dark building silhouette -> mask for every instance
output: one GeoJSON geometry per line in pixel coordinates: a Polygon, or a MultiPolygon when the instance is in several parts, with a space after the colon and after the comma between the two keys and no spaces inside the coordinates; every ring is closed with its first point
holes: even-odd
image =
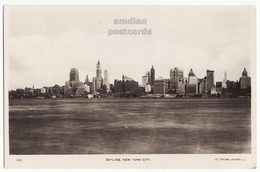
{"type": "Polygon", "coordinates": [[[183,70],[182,70],[179,68],[175,67],[175,68],[170,70],[170,79],[169,83],[171,91],[172,90],[174,90],[181,94],[184,94],[185,92],[185,88],[184,75],[183,70]]]}
{"type": "Polygon", "coordinates": [[[79,74],[78,69],[74,68],[73,67],[70,71],[70,80],[65,82],[64,93],[66,95],[71,95],[76,96],[83,95],[84,93],[84,91],[83,82],[80,82],[79,79],[79,74]]]}
{"type": "Polygon", "coordinates": [[[206,81],[206,77],[199,79],[198,82],[198,92],[199,94],[203,94],[206,93],[207,82],[206,81]]]}
{"type": "Polygon", "coordinates": [[[158,78],[159,79],[155,79],[154,82],[154,88],[153,93],[156,94],[166,94],[169,90],[169,81],[168,79],[158,78]]]}
{"type": "Polygon", "coordinates": [[[96,66],[96,77],[94,79],[94,89],[93,89],[95,92],[100,90],[102,87],[103,82],[102,73],[100,61],[98,59],[98,62],[96,66]]]}
{"type": "Polygon", "coordinates": [[[207,93],[211,94],[209,93],[211,93],[211,89],[215,87],[214,82],[214,71],[212,70],[208,70],[206,71],[207,79],[206,83],[207,82],[206,88],[207,86],[206,90],[207,88],[207,93]]]}
{"type": "Polygon", "coordinates": [[[122,78],[122,80],[115,80],[114,83],[114,93],[129,93],[133,94],[137,91],[138,87],[138,82],[135,81],[131,78],[129,78],[123,75],[122,78]]]}
{"type": "Polygon", "coordinates": [[[78,69],[74,68],[71,68],[70,73],[70,80],[68,81],[79,81],[79,74],[78,69]]]}
{"type": "Polygon", "coordinates": [[[56,84],[56,86],[55,84],[52,88],[51,86],[51,93],[59,97],[61,94],[60,86],[56,84]]]}
{"type": "Polygon", "coordinates": [[[248,73],[247,72],[245,67],[242,73],[242,77],[240,77],[240,89],[247,89],[251,87],[251,77],[248,77],[248,73]]]}
{"type": "Polygon", "coordinates": [[[249,96],[251,95],[251,77],[249,77],[247,72],[245,68],[244,69],[242,73],[242,77],[240,77],[240,82],[239,80],[240,86],[240,93],[238,94],[242,95],[249,96]]]}
{"type": "Polygon", "coordinates": [[[216,82],[216,90],[217,92],[221,92],[222,88],[222,82],[216,82]]]}
{"type": "Polygon", "coordinates": [[[151,85],[153,86],[155,78],[155,70],[153,66],[152,67],[150,71],[151,77],[151,85]]]}
{"type": "Polygon", "coordinates": [[[240,86],[239,87],[239,82],[237,81],[238,82],[232,81],[227,80],[226,85],[227,83],[227,87],[226,90],[228,95],[233,96],[237,96],[239,92],[240,86]]]}

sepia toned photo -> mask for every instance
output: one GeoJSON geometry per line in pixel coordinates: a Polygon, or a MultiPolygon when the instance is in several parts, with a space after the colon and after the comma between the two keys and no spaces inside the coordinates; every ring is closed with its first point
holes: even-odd
{"type": "Polygon", "coordinates": [[[93,168],[106,167],[121,168],[125,167],[174,168],[196,167],[205,168],[213,167],[218,168],[256,168],[256,114],[255,110],[256,82],[256,43],[255,8],[251,6],[221,6],[217,7],[209,6],[200,7],[184,6],[4,6],[4,43],[5,125],[5,153],[6,167],[54,167],[54,162],[46,163],[45,159],[54,160],[61,167],[76,167],[93,168]],[[187,164],[191,159],[196,159],[194,164],[187,164]],[[72,162],[77,156],[78,162],[72,162]],[[180,163],[174,165],[173,160],[180,163]],[[93,163],[85,164],[86,160],[93,163]]]}

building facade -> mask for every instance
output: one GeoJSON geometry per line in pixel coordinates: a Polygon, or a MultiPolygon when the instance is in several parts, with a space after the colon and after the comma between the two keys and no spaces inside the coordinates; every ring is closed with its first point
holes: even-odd
{"type": "Polygon", "coordinates": [[[108,76],[108,72],[106,69],[104,72],[104,84],[107,90],[110,90],[110,85],[108,76]]]}
{"type": "Polygon", "coordinates": [[[114,83],[114,93],[129,93],[133,94],[137,92],[139,85],[138,87],[138,82],[134,81],[133,79],[123,75],[122,78],[122,80],[115,80],[114,83]]]}
{"type": "Polygon", "coordinates": [[[251,77],[248,77],[248,74],[246,69],[245,67],[242,73],[242,77],[240,77],[240,89],[247,89],[251,87],[251,77]]]}
{"type": "Polygon", "coordinates": [[[222,85],[223,82],[216,82],[216,92],[218,92],[218,93],[222,91],[223,86],[222,85]]]}
{"type": "Polygon", "coordinates": [[[79,81],[79,73],[77,68],[71,68],[70,73],[70,75],[69,73],[70,77],[69,81],[79,81]]]}
{"type": "Polygon", "coordinates": [[[145,72],[147,73],[143,76],[142,77],[142,87],[144,87],[145,88],[148,83],[149,85],[149,79],[148,72],[145,72]]]}
{"type": "Polygon", "coordinates": [[[226,85],[227,79],[227,72],[225,70],[224,74],[224,78],[222,82],[222,88],[227,88],[227,83],[226,85]]]}
{"type": "Polygon", "coordinates": [[[152,67],[150,71],[151,76],[149,77],[151,77],[150,81],[150,85],[153,86],[155,78],[155,70],[153,66],[152,67]]]}
{"type": "Polygon", "coordinates": [[[98,62],[96,66],[96,75],[94,85],[95,85],[94,88],[96,89],[92,89],[96,92],[97,92],[101,90],[103,82],[103,79],[101,73],[102,75],[101,65],[98,59],[98,62]]]}
{"type": "Polygon", "coordinates": [[[176,90],[176,92],[180,94],[184,94],[185,92],[185,87],[184,74],[183,70],[182,70],[179,68],[175,67],[175,68],[170,70],[170,78],[169,83],[171,91],[172,90],[176,90]]]}
{"type": "Polygon", "coordinates": [[[208,70],[206,71],[207,79],[206,77],[207,87],[207,93],[210,94],[213,87],[213,90],[215,88],[214,81],[214,71],[212,70],[208,70]]]}
{"type": "Polygon", "coordinates": [[[83,82],[80,82],[79,78],[79,74],[78,69],[74,68],[71,68],[70,73],[70,80],[65,82],[64,93],[66,95],[71,95],[76,96],[83,95],[84,93],[84,89],[83,82]]]}
{"type": "Polygon", "coordinates": [[[154,89],[153,93],[156,94],[161,94],[165,95],[170,89],[169,88],[169,81],[168,79],[160,78],[156,78],[154,81],[154,89]]]}
{"type": "Polygon", "coordinates": [[[198,87],[197,89],[198,85],[197,76],[195,75],[192,69],[190,69],[190,71],[188,75],[187,85],[186,89],[186,93],[189,95],[193,94],[197,94],[198,92],[198,87]]]}

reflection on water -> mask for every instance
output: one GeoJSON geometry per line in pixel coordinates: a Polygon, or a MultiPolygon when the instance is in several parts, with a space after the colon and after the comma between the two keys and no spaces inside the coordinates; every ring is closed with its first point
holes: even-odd
{"type": "Polygon", "coordinates": [[[251,107],[250,99],[138,99],[43,99],[45,100],[27,99],[18,100],[11,99],[9,108],[10,136],[10,153],[13,154],[121,154],[148,154],[203,153],[251,153],[251,107]]]}

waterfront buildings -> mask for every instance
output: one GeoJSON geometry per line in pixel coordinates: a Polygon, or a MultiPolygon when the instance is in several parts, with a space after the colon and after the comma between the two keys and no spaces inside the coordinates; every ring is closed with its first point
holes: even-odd
{"type": "Polygon", "coordinates": [[[170,80],[169,79],[165,79],[161,77],[159,77],[155,79],[154,82],[154,94],[162,94],[164,95],[169,92],[170,88],[169,86],[170,84],[169,85],[170,80]]]}
{"type": "MultiPolygon", "coordinates": [[[[227,80],[227,73],[225,70],[223,82],[221,81],[214,83],[214,70],[206,70],[206,77],[198,79],[191,68],[188,77],[184,77],[184,71],[176,67],[170,70],[170,79],[165,79],[161,77],[155,79],[155,71],[154,66],[142,76],[142,84],[140,87],[138,83],[131,78],[124,75],[122,76],[122,80],[114,80],[114,85],[109,83],[108,74],[107,70],[104,71],[104,81],[101,75],[102,71],[100,61],[98,61],[96,67],[96,76],[92,78],[92,82],[91,83],[87,74],[84,83],[80,81],[78,68],[71,68],[69,74],[69,81],[66,81],[64,86],[55,85],[51,87],[35,88],[32,85],[32,88],[25,87],[25,89],[20,89],[10,91],[11,97],[30,97],[41,96],[50,97],[54,95],[58,97],[67,96],[80,96],[90,94],[100,97],[114,96],[114,93],[123,97],[127,94],[133,96],[143,95],[144,93],[149,94],[177,94],[180,96],[192,96],[198,94],[216,94],[219,96],[251,96],[251,79],[248,75],[246,68],[245,67],[239,80],[240,81],[231,81],[227,80]]],[[[201,95],[204,96],[211,96],[209,95],[201,95]]]]}
{"type": "Polygon", "coordinates": [[[114,92],[117,93],[133,93],[137,90],[138,86],[138,82],[134,81],[133,79],[123,75],[122,78],[122,80],[115,80],[114,83],[114,92]]]}

